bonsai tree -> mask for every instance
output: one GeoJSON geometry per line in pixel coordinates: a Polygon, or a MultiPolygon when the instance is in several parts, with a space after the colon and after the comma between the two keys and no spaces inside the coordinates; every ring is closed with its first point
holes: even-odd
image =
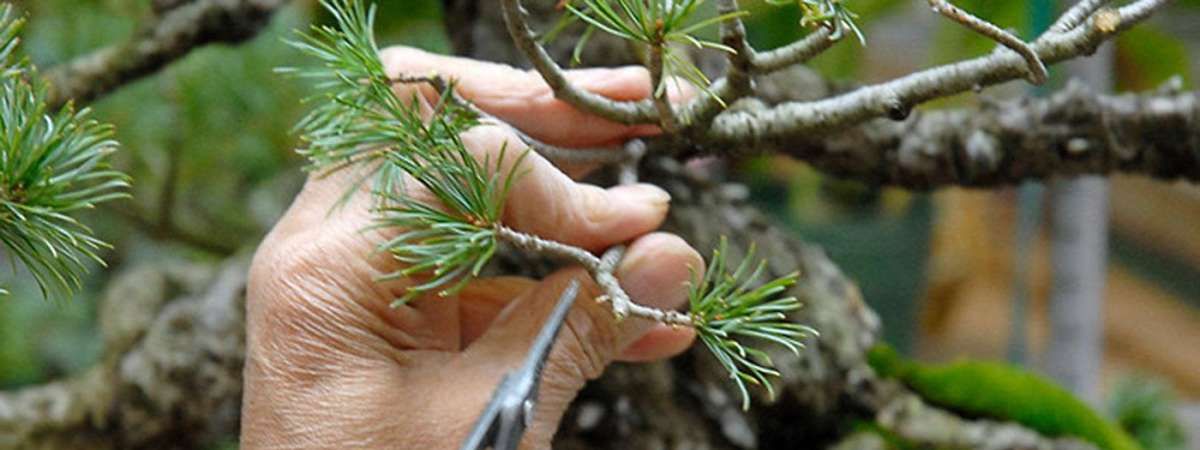
{"type": "MultiPolygon", "coordinates": [[[[520,132],[499,159],[479,161],[464,151],[459,134],[483,122],[511,127],[457,95],[454,80],[431,74],[385,75],[372,32],[374,8],[356,0],[323,1],[336,23],[315,28],[292,44],[315,58],[316,66],[283,71],[317,83],[313,112],[296,127],[305,140],[301,150],[313,170],[334,170],[356,164],[376,168],[370,180],[379,226],[410,230],[380,247],[408,266],[396,275],[426,280],[396,300],[403,304],[415,295],[449,293],[490,265],[536,272],[529,255],[583,265],[602,287],[613,314],[697,328],[703,349],[650,369],[617,366],[585,392],[558,436],[563,447],[649,448],[663,442],[720,448],[768,446],[806,439],[831,443],[861,436],[845,419],[867,420],[876,434],[921,445],[1008,448],[1074,448],[1078,434],[1044,435],[1002,418],[969,422],[951,405],[930,406],[928,397],[871,370],[866,357],[879,323],[852,286],[819,250],[771,226],[720,173],[724,163],[747,156],[775,153],[790,155],[826,173],[874,184],[929,189],[945,186],[991,187],[1056,176],[1126,172],[1166,179],[1200,180],[1194,93],[1169,88],[1144,95],[1104,96],[1073,87],[1040,100],[989,103],[986,107],[913,112],[920,104],[1012,80],[1045,83],[1048,65],[1083,56],[1167,5],[1167,1],[1137,0],[1124,3],[1084,0],[1067,9],[1047,32],[1028,42],[945,1],[929,1],[934,12],[997,42],[996,52],[852,89],[834,88],[807,73],[803,65],[836,45],[860,45],[873,39],[857,26],[852,3],[835,0],[797,0],[806,37],[776,49],[756,50],[746,38],[745,13],[734,0],[689,1],[583,0],[556,2],[447,0],[445,10],[454,35],[459,53],[532,67],[560,99],[578,109],[620,123],[658,126],[662,135],[631,140],[611,149],[566,149],[550,146],[520,132]],[[708,270],[693,279],[689,312],[660,311],[632,303],[611,278],[621,247],[596,254],[510,229],[497,214],[529,151],[556,162],[587,162],[608,168],[598,183],[646,181],[663,186],[676,200],[666,227],[713,253],[708,270]],[[611,54],[606,63],[641,63],[651,75],[650,99],[623,102],[594,95],[569,82],[560,64],[595,61],[590,46],[617,41],[630,51],[611,54]],[[426,120],[392,88],[398,84],[427,84],[441,95],[432,117],[426,120]],[[413,201],[396,181],[405,173],[441,200],[441,210],[413,201]],[[685,104],[671,104],[667,94],[678,84],[688,84],[700,93],[685,104]],[[597,404],[602,411],[623,411],[592,422],[597,404]],[[613,430],[623,436],[616,445],[601,437],[613,430]],[[651,393],[622,400],[622,393],[636,389],[651,393]],[[751,255],[752,240],[758,242],[762,261],[751,255]]],[[[53,89],[48,91],[30,65],[11,55],[17,27],[5,27],[5,80],[25,103],[9,102],[14,122],[4,185],[8,211],[5,245],[38,277],[50,297],[58,287],[77,288],[82,265],[101,244],[66,214],[122,195],[125,178],[103,167],[103,156],[114,149],[105,128],[70,110],[68,99],[91,100],[208,42],[241,42],[285,2],[162,2],[156,19],[130,40],[137,53],[108,52],[52,71],[53,89]],[[25,211],[42,211],[55,222],[38,230],[25,211]],[[32,186],[53,186],[41,196],[22,194],[32,186]],[[224,17],[220,20],[179,20],[188,17],[224,17]]],[[[79,414],[61,422],[36,414],[6,424],[32,441],[55,442],[56,431],[74,436],[136,436],[126,414],[79,414]]],[[[122,411],[136,407],[117,401],[99,407],[79,398],[88,385],[67,383],[15,397],[0,396],[0,410],[39,410],[25,405],[48,398],[61,399],[64,411],[122,411]]],[[[160,408],[192,408],[187,400],[148,393],[160,408]]],[[[150,446],[181,426],[168,423],[160,436],[129,438],[130,446],[150,446]]],[[[119,371],[101,372],[108,385],[133,386],[119,371]]],[[[160,350],[126,346],[114,351],[146,355],[160,350]]]]}

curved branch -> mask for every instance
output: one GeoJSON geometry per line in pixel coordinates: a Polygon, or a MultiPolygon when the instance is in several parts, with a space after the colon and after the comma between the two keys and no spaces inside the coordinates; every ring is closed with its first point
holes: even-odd
{"type": "Polygon", "coordinates": [[[945,0],[928,0],[932,10],[993,40],[1021,55],[1025,60],[1028,67],[1028,77],[1031,83],[1038,85],[1045,83],[1048,76],[1047,69],[1037,54],[1029,45],[1013,34],[1002,29],[997,26],[963,10],[945,0]]]}
{"type": "Polygon", "coordinates": [[[529,26],[523,9],[519,0],[502,0],[501,5],[506,27],[515,45],[526,57],[551,88],[556,97],[576,107],[613,121],[625,124],[645,124],[658,122],[658,112],[650,99],[632,102],[617,101],[580,89],[569,82],[561,68],[538,42],[535,34],[529,26]]]}
{"type": "Polygon", "coordinates": [[[833,31],[825,27],[818,27],[802,39],[777,49],[757,53],[754,57],[752,63],[753,71],[758,74],[767,73],[783,69],[795,65],[804,63],[826,50],[839,40],[833,36],[833,31]]]}
{"type": "Polygon", "coordinates": [[[269,21],[274,12],[286,4],[287,0],[196,0],[166,7],[126,42],[100,49],[50,69],[45,74],[53,87],[49,103],[54,110],[72,100],[78,103],[87,103],[128,83],[152,74],[189,53],[192,49],[212,43],[241,43],[257,35],[269,21]]]}
{"type": "MultiPolygon", "coordinates": [[[[832,132],[873,118],[885,116],[900,119],[905,118],[916,104],[1019,78],[1028,73],[1024,58],[1012,52],[1003,52],[922,71],[888,82],[862,88],[836,97],[810,102],[787,102],[773,108],[744,111],[728,111],[718,116],[706,136],[713,147],[746,148],[778,147],[790,141],[809,139],[816,135],[832,132]]],[[[1102,9],[1092,15],[1087,26],[1082,26],[1065,33],[1047,35],[1032,46],[1044,62],[1053,63],[1090,53],[1107,38],[1147,17],[1149,13],[1164,5],[1166,0],[1141,0],[1118,10],[1102,9]]]]}

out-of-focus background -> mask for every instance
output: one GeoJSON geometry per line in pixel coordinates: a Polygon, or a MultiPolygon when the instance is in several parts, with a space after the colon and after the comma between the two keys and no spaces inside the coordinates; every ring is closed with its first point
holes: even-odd
{"type": "MultiPolygon", "coordinates": [[[[105,254],[109,267],[95,269],[84,291],[72,300],[45,301],[20,269],[0,273],[0,284],[12,287],[13,295],[0,299],[0,389],[11,389],[72,374],[94,363],[99,352],[94,316],[97,295],[113,275],[144,261],[219,260],[254,246],[288,204],[304,178],[290,127],[303,112],[304,85],[272,73],[274,67],[306,63],[280,41],[291,31],[323,19],[312,1],[297,1],[276,17],[269,30],[244,46],[203,48],[173,66],[95,103],[96,117],[117,124],[117,137],[124,145],[116,164],[134,177],[134,199],[108,204],[83,219],[115,247],[105,254]]],[[[1019,200],[1018,190],[976,191],[953,189],[918,194],[828,178],[782,156],[742,161],[739,177],[750,186],[755,199],[805,239],[821,244],[862,289],[865,298],[881,315],[887,340],[902,351],[931,362],[962,358],[1013,359],[1014,329],[1030,343],[1018,362],[1035,369],[1045,366],[1044,351],[1050,338],[1046,302],[1052,285],[1048,202],[1033,206],[1032,239],[1018,240],[1018,217],[1031,206],[1019,200]],[[1014,286],[1028,286],[1027,315],[1013,315],[1014,286]]],[[[1182,422],[1200,430],[1200,225],[1200,187],[1119,176],[1112,178],[1103,313],[1102,400],[1098,407],[1150,388],[1160,401],[1173,400],[1182,422]]],[[[847,4],[862,16],[867,46],[846,42],[816,60],[813,67],[834,80],[867,82],[883,80],[934,64],[986,53],[992,44],[930,13],[924,0],[847,0],[847,4]]],[[[1104,64],[1116,91],[1150,90],[1174,77],[1190,89],[1200,70],[1200,0],[1177,1],[1167,12],[1119,37],[1104,64]]],[[[36,64],[46,68],[125,37],[150,10],[149,0],[28,0],[15,3],[31,17],[24,47],[36,64]]],[[[440,20],[440,1],[381,2],[380,41],[448,52],[446,33],[440,20]]],[[[798,36],[798,11],[749,1],[751,38],[762,48],[783,44],[798,36]]],[[[1027,35],[1039,15],[1036,0],[968,0],[956,4],[1027,35]]],[[[987,91],[988,96],[1037,95],[1016,83],[987,91]]],[[[947,107],[966,101],[957,97],[929,107],[947,107]]],[[[1058,69],[1059,82],[1069,74],[1058,69]]]]}

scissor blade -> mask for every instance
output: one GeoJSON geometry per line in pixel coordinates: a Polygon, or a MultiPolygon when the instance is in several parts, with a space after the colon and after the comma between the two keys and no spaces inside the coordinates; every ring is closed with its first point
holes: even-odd
{"type": "Polygon", "coordinates": [[[579,291],[579,280],[572,280],[565,290],[560,296],[555,307],[535,339],[524,363],[517,373],[520,376],[531,377],[533,390],[528,394],[532,395],[536,393],[536,387],[546,360],[558,333],[565,322],[566,317],[575,300],[579,291]]]}
{"type": "Polygon", "coordinates": [[[555,307],[535,339],[521,367],[503,377],[489,402],[462,446],[461,450],[480,450],[490,448],[505,450],[516,447],[529,422],[533,403],[536,399],[542,371],[547,357],[571,307],[579,291],[579,281],[573,280],[559,298],[555,307]]]}

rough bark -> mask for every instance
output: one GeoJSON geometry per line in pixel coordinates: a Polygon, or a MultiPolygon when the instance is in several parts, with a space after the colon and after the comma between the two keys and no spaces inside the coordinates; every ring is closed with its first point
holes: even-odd
{"type": "Polygon", "coordinates": [[[1181,179],[1200,182],[1200,94],[1174,91],[1170,86],[1153,95],[1101,96],[1074,82],[1065,89],[1046,99],[1024,99],[1001,102],[984,102],[979,108],[920,112],[901,122],[879,119],[840,132],[814,137],[800,136],[774,144],[780,151],[805,161],[823,172],[872,184],[900,186],[915,189],[930,189],[947,186],[986,187],[1016,184],[1025,179],[1045,179],[1087,174],[1136,173],[1166,180],[1181,179]]]}
{"type": "Polygon", "coordinates": [[[244,353],[244,291],[247,268],[246,258],[235,258],[218,268],[178,263],[159,263],[135,268],[116,277],[102,298],[98,320],[105,349],[101,361],[87,371],[64,380],[11,392],[0,392],[0,449],[167,449],[200,448],[237,431],[242,384],[241,375],[244,353]]]}

